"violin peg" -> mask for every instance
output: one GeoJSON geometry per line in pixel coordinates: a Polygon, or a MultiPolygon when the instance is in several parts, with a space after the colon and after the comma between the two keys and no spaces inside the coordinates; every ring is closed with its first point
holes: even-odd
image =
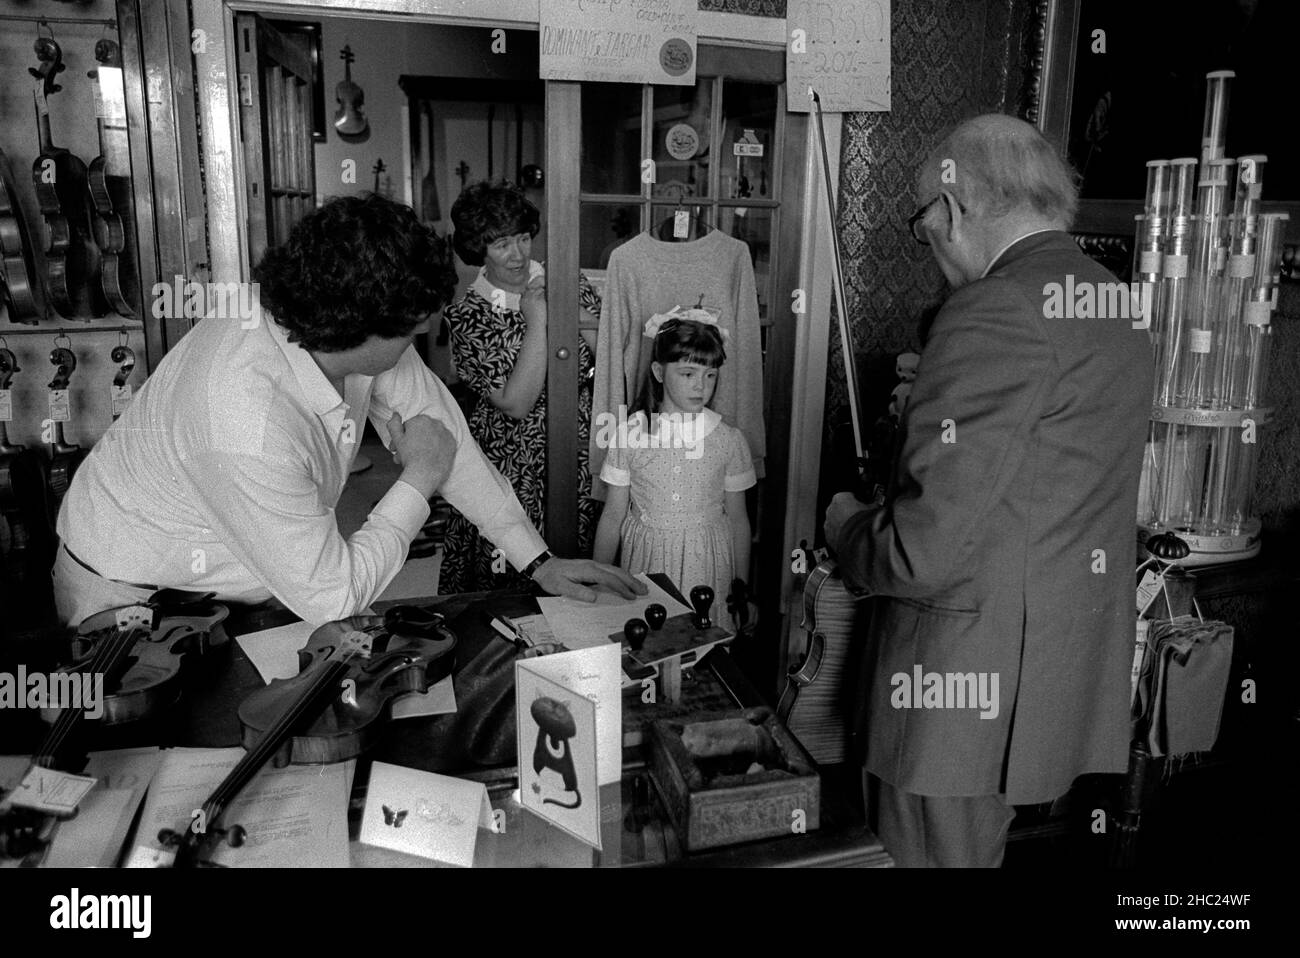
{"type": "Polygon", "coordinates": [[[643,647],[648,631],[647,623],[637,617],[626,621],[624,628],[624,635],[633,651],[638,651],[643,647]]]}
{"type": "Polygon", "coordinates": [[[661,629],[666,621],[667,613],[666,609],[663,605],[656,603],[652,603],[645,608],[645,620],[653,631],[657,631],[661,629]]]}

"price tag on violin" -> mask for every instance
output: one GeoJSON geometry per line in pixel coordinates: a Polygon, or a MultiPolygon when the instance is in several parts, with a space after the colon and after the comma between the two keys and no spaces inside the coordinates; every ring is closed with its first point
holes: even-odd
{"type": "Polygon", "coordinates": [[[96,778],[71,774],[34,765],[9,797],[10,802],[16,806],[25,807],[52,814],[72,814],[82,799],[97,782],[96,778]]]}
{"type": "Polygon", "coordinates": [[[1136,598],[1137,612],[1140,616],[1145,612],[1160,592],[1163,584],[1163,578],[1147,568],[1137,588],[1136,598]]]}
{"type": "Polygon", "coordinates": [[[0,389],[0,422],[9,422],[13,420],[11,393],[11,389],[0,389]]]}
{"type": "Polygon", "coordinates": [[[114,418],[120,417],[124,413],[132,398],[132,387],[129,383],[121,386],[111,386],[111,413],[114,418]]]}
{"type": "Polygon", "coordinates": [[[70,420],[70,394],[68,389],[58,389],[49,391],[49,404],[50,418],[56,422],[66,422],[70,420]]]}

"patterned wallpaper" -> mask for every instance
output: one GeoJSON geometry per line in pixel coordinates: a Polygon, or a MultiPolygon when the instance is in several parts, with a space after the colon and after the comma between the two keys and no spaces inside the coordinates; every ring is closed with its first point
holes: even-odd
{"type": "Polygon", "coordinates": [[[786,17],[786,0],[698,0],[698,10],[706,12],[732,13],[768,17],[786,17]]]}
{"type": "MultiPolygon", "coordinates": [[[[946,283],[927,250],[911,240],[906,222],[914,210],[914,173],[943,131],[960,120],[978,113],[1015,110],[1020,84],[1020,44],[1030,0],[970,0],[958,4],[940,0],[911,0],[892,5],[892,112],[846,114],[842,144],[839,221],[841,233],[847,297],[868,423],[883,411],[897,380],[894,373],[895,354],[918,346],[917,328],[924,312],[937,306],[947,293],[946,283]]],[[[826,411],[827,434],[849,419],[837,321],[833,322],[826,411]]]]}

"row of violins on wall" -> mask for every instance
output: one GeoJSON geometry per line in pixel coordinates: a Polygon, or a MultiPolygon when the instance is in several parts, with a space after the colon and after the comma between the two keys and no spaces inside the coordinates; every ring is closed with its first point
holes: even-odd
{"type": "MultiPolygon", "coordinates": [[[[61,502],[86,451],[80,446],[67,440],[63,426],[72,419],[70,383],[78,361],[67,336],[58,336],[49,358],[55,374],[48,384],[49,409],[36,413],[47,455],[10,441],[8,423],[14,421],[14,404],[11,397],[15,377],[21,370],[16,357],[0,336],[0,525],[2,562],[0,566],[6,586],[14,591],[14,597],[33,598],[26,590],[47,588],[55,543],[55,522],[61,502]]],[[[109,353],[115,368],[111,389],[113,420],[119,419],[132,397],[131,376],[137,359],[123,338],[109,353]]]]}
{"type": "Polygon", "coordinates": [[[87,74],[95,84],[100,154],[87,165],[71,151],[52,143],[50,121],[51,97],[64,88],[54,80],[66,69],[60,45],[51,37],[40,36],[34,45],[38,65],[27,70],[35,80],[33,93],[40,152],[32,163],[31,180],[40,213],[44,270],[38,270],[32,239],[39,232],[29,228],[19,198],[19,182],[7,157],[0,150],[0,251],[3,255],[0,283],[10,322],[36,324],[49,318],[50,308],[66,319],[100,317],[111,313],[134,319],[137,281],[132,271],[129,155],[120,81],[108,86],[107,77],[121,78],[121,56],[117,42],[104,38],[96,42],[94,54],[99,67],[87,74]]]}

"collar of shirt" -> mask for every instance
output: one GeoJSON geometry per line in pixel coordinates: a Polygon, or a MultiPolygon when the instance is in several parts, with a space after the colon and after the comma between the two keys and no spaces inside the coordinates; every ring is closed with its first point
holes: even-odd
{"type": "Polygon", "coordinates": [[[1051,228],[1044,228],[1025,233],[1003,246],[993,257],[989,262],[982,273],[980,279],[985,278],[993,268],[1010,248],[1027,238],[1042,233],[1056,231],[1051,228]]]}
{"type": "MultiPolygon", "coordinates": [[[[272,338],[278,345],[295,376],[305,399],[314,412],[323,417],[349,404],[338,393],[308,351],[298,343],[289,341],[287,331],[274,320],[268,320],[266,324],[272,338]]],[[[350,392],[348,380],[367,381],[371,378],[353,374],[345,379],[345,392],[350,392]]],[[[358,386],[364,386],[364,382],[357,382],[358,386]]]]}
{"type": "MultiPolygon", "coordinates": [[[[499,297],[501,308],[512,311],[519,311],[521,307],[521,294],[509,291],[497,286],[487,279],[486,272],[486,267],[482,267],[470,287],[496,309],[498,302],[494,297],[499,297]]],[[[544,270],[540,263],[530,260],[529,275],[530,280],[544,270]]]]}
{"type": "Polygon", "coordinates": [[[722,420],[721,415],[715,411],[706,407],[687,425],[684,417],[658,413],[654,414],[654,428],[649,431],[650,436],[662,441],[680,440],[684,445],[694,445],[713,432],[722,420]]]}

